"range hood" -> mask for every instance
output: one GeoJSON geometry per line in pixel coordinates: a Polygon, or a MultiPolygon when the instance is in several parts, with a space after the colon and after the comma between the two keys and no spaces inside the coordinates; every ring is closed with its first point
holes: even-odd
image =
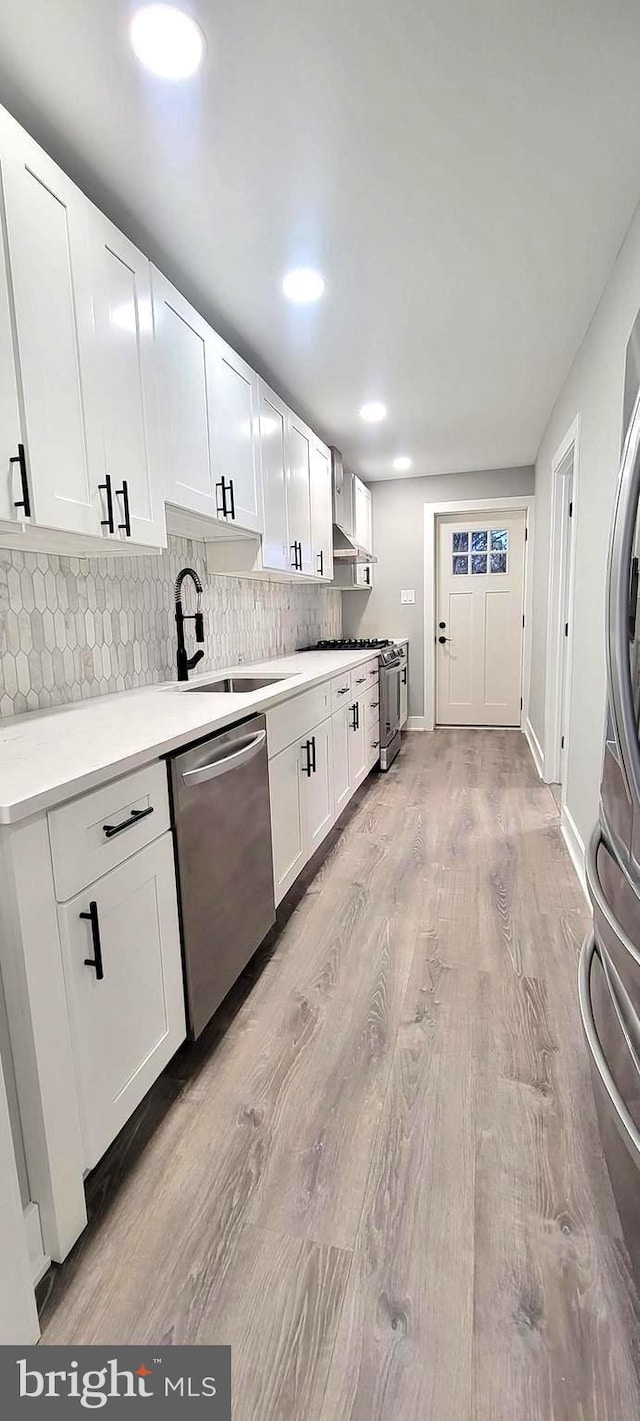
{"type": "Polygon", "coordinates": [[[334,447],[331,451],[332,456],[333,494],[333,552],[334,562],[354,565],[371,564],[378,561],[369,550],[358,544],[355,534],[355,474],[345,466],[342,453],[334,447]]]}

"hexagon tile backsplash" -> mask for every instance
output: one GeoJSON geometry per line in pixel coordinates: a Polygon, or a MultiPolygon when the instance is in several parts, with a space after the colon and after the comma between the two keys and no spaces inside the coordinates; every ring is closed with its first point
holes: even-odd
{"type": "MultiPolygon", "coordinates": [[[[0,718],[175,678],[174,579],[182,566],[193,565],[204,583],[205,655],[199,671],[287,653],[341,633],[341,594],[333,589],[212,576],[207,573],[204,543],[170,536],[168,551],[160,555],[137,556],[127,559],[69,557],[0,550],[0,718]]],[[[193,611],[191,583],[182,588],[185,610],[193,611]]]]}

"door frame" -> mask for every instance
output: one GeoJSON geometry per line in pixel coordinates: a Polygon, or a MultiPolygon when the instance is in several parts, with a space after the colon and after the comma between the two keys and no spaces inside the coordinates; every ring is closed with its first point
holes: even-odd
{"type": "Polygon", "coordinates": [[[523,677],[521,728],[527,723],[531,675],[531,640],[533,597],[532,559],[533,551],[535,494],[425,503],[424,510],[424,703],[425,710],[424,729],[434,729],[436,722],[436,655],[435,624],[437,557],[437,519],[444,515],[457,515],[497,511],[514,512],[523,511],[525,516],[524,616],[523,659],[522,663],[523,677]]]}
{"type": "MultiPolygon", "coordinates": [[[[561,769],[561,739],[564,710],[569,707],[573,653],[576,545],[578,510],[580,430],[580,417],[578,413],[554,454],[551,463],[551,505],[548,594],[547,600],[544,751],[542,759],[542,777],[546,783],[558,783],[561,769]],[[565,475],[561,470],[573,450],[572,518],[567,518],[563,482],[565,475]],[[561,601],[567,573],[568,615],[569,632],[563,647],[561,601]],[[563,659],[565,672],[563,697],[563,659]]],[[[566,785],[562,785],[562,805],[566,798],[566,785]]]]}

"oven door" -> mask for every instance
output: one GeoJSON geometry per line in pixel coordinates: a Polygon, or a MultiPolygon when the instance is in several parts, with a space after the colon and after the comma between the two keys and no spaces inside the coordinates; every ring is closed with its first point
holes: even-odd
{"type": "Polygon", "coordinates": [[[397,665],[387,666],[380,669],[380,685],[381,743],[383,747],[389,745],[400,729],[401,713],[401,675],[402,667],[399,661],[397,665]]]}

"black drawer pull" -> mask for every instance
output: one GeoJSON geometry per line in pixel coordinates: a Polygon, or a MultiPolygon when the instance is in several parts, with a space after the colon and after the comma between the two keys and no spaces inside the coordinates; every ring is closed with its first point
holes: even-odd
{"type": "Polygon", "coordinates": [[[24,508],[24,513],[26,518],[30,518],[31,514],[29,489],[26,465],[25,450],[23,443],[19,443],[17,447],[18,451],[17,455],[10,457],[9,462],[10,465],[17,463],[19,467],[21,481],[22,499],[14,501],[14,508],[24,508]]]}
{"type": "Polygon", "coordinates": [[[371,743],[371,748],[378,748],[380,743],[378,739],[375,741],[371,743]]]}
{"type": "Polygon", "coordinates": [[[123,478],[122,488],[115,492],[122,497],[124,508],[124,522],[118,524],[119,530],[124,531],[127,537],[131,537],[130,511],[129,504],[128,483],[123,478]]]}
{"type": "Polygon", "coordinates": [[[106,492],[107,510],[107,519],[101,519],[101,527],[107,527],[110,533],[113,534],[115,530],[114,525],[113,498],[111,483],[111,477],[107,474],[105,477],[105,482],[98,484],[98,489],[106,492]]]}
{"type": "Polygon", "coordinates": [[[341,696],[348,693],[350,689],[349,684],[338,689],[337,694],[341,696]]]}
{"type": "Polygon", "coordinates": [[[356,678],[356,684],[363,684],[366,680],[366,678],[367,677],[363,676],[359,678],[356,678]]]}
{"type": "Polygon", "coordinates": [[[319,576],[324,576],[324,559],[323,550],[319,550],[321,551],[317,555],[317,559],[319,564],[318,571],[319,576]]]}
{"type": "Polygon", "coordinates": [[[311,767],[314,774],[317,772],[316,754],[316,743],[315,736],[311,736],[311,767]]]}
{"type": "Polygon", "coordinates": [[[90,921],[94,954],[93,959],[84,959],[84,965],[94,968],[98,982],[104,979],[104,974],[99,923],[97,902],[93,899],[89,905],[89,911],[80,913],[78,918],[90,921]]]}
{"type": "Polygon", "coordinates": [[[378,676],[379,672],[379,668],[377,667],[371,670],[370,669],[369,675],[372,676],[378,676]]]}
{"type": "Polygon", "coordinates": [[[129,818],[116,825],[107,824],[103,826],[103,831],[107,840],[140,821],[154,812],[154,806],[149,806],[144,809],[132,809],[131,813],[129,818]]]}
{"type": "Polygon", "coordinates": [[[370,708],[378,708],[379,706],[379,701],[375,701],[370,703],[370,708]]]}

